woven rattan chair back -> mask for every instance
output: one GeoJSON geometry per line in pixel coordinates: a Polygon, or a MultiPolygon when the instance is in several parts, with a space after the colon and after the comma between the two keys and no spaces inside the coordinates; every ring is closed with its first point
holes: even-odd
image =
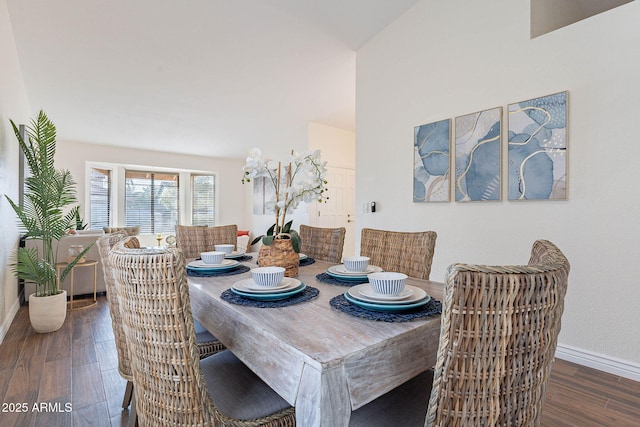
{"type": "MultiPolygon", "coordinates": [[[[127,237],[127,232],[124,230],[108,234],[97,239],[96,243],[103,269],[106,293],[110,314],[112,321],[112,326],[118,359],[118,370],[123,379],[127,381],[123,397],[122,406],[123,409],[128,408],[132,401],[133,395],[133,378],[129,352],[123,327],[120,304],[114,279],[109,257],[109,253],[114,245],[127,237]]],[[[133,421],[135,418],[135,409],[130,416],[133,421]]]]}
{"type": "Polygon", "coordinates": [[[233,244],[235,249],[237,242],[237,225],[229,225],[212,227],[202,226],[182,226],[178,225],[176,228],[176,245],[183,253],[186,258],[196,258],[200,257],[200,253],[214,250],[215,244],[233,244]]]}
{"type": "Polygon", "coordinates": [[[207,242],[211,245],[211,250],[213,250],[215,244],[234,244],[234,250],[237,249],[238,227],[234,224],[230,225],[218,226],[212,227],[208,227],[207,233],[205,234],[207,238],[207,242]]]}
{"type": "Polygon", "coordinates": [[[380,267],[386,271],[400,272],[412,277],[428,280],[429,279],[437,235],[435,231],[413,232],[400,232],[363,228],[361,235],[360,255],[370,257],[370,264],[380,267]]]}
{"type": "MultiPolygon", "coordinates": [[[[492,266],[455,264],[449,267],[446,277],[439,348],[426,426],[537,426],[540,422],[540,414],[557,342],[569,270],[568,262],[520,266],[492,266]]],[[[541,253],[540,245],[552,248],[542,242],[535,242],[533,252],[541,253]]],[[[556,260],[561,258],[535,256],[535,260],[556,260]]],[[[566,260],[559,250],[553,246],[559,255],[566,260]]]]}
{"type": "Polygon", "coordinates": [[[132,381],[132,375],[129,355],[122,323],[122,319],[119,300],[112,272],[109,256],[110,251],[115,244],[127,236],[126,231],[119,231],[114,233],[105,235],[98,238],[96,242],[103,269],[106,293],[110,313],[112,321],[112,325],[118,357],[118,369],[121,376],[128,381],[132,381]]]}
{"type": "Polygon", "coordinates": [[[338,263],[342,262],[342,256],[346,230],[344,227],[336,228],[323,228],[304,225],[300,225],[301,248],[301,252],[315,259],[338,263]]]}
{"type": "Polygon", "coordinates": [[[533,245],[528,265],[549,264],[560,264],[564,265],[568,272],[570,268],[570,264],[568,260],[556,245],[547,240],[536,240],[533,245]]]}
{"type": "Polygon", "coordinates": [[[143,426],[182,425],[213,425],[215,409],[205,390],[204,382],[199,365],[199,359],[189,299],[184,258],[177,249],[128,249],[121,242],[113,248],[110,255],[116,285],[121,298],[124,326],[131,355],[136,396],[138,423],[143,426]]]}
{"type": "Polygon", "coordinates": [[[139,426],[228,426],[249,427],[258,426],[289,427],[293,425],[294,415],[293,408],[284,412],[285,416],[273,414],[261,419],[239,420],[227,418],[219,412],[208,394],[202,369],[200,365],[185,269],[185,259],[181,251],[176,248],[127,249],[121,241],[112,250],[110,255],[115,281],[121,300],[125,333],[132,358],[132,368],[136,392],[136,404],[139,426]]]}

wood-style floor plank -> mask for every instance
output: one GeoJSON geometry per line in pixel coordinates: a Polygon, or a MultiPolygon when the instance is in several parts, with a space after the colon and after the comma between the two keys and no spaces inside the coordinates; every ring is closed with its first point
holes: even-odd
{"type": "MultiPolygon", "coordinates": [[[[21,307],[0,348],[0,393],[3,403],[27,403],[27,411],[0,412],[0,427],[46,426],[51,427],[72,427],[99,426],[123,427],[127,425],[129,412],[121,407],[126,383],[117,372],[117,356],[106,299],[103,295],[95,307],[69,312],[64,325],[60,330],[50,334],[36,334],[30,326],[27,307],[21,307]]],[[[555,360],[542,413],[542,427],[590,427],[611,426],[640,427],[640,383],[561,360],[555,360]]]]}
{"type": "Polygon", "coordinates": [[[103,371],[101,375],[105,390],[107,401],[107,405],[110,417],[115,417],[120,415],[123,410],[122,405],[125,390],[127,382],[121,377],[116,368],[111,370],[103,371]]]}
{"type": "Polygon", "coordinates": [[[17,362],[3,402],[35,402],[38,396],[45,360],[47,343],[51,334],[33,334],[27,336],[19,359],[17,362]]]}
{"type": "Polygon", "coordinates": [[[71,365],[68,359],[59,359],[45,363],[38,397],[38,402],[51,401],[64,398],[68,401],[71,396],[72,388],[71,365]]]}

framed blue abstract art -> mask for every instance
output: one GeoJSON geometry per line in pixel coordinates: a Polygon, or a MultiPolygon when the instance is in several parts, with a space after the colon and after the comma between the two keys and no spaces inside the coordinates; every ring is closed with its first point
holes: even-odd
{"type": "Polygon", "coordinates": [[[568,92],[567,91],[508,105],[508,166],[509,200],[565,200],[567,195],[567,110],[568,92]]]}
{"type": "Polygon", "coordinates": [[[502,107],[494,108],[462,116],[455,118],[455,200],[460,202],[473,201],[501,201],[501,139],[502,107]]]}
{"type": "Polygon", "coordinates": [[[450,202],[450,157],[451,135],[451,118],[440,121],[415,127],[414,132],[414,169],[413,202],[450,202]]]}

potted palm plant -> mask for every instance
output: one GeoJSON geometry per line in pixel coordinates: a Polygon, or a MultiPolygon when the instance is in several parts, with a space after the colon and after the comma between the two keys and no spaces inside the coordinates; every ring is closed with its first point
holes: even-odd
{"type": "Polygon", "coordinates": [[[15,256],[15,262],[10,266],[17,278],[36,284],[36,292],[29,296],[29,313],[31,323],[36,332],[43,333],[55,331],[61,327],[66,317],[66,291],[59,289],[58,283],[62,283],[75,264],[84,256],[91,246],[85,249],[61,271],[59,277],[56,269],[57,255],[57,246],[60,240],[75,224],[76,214],[79,210],[79,206],[72,206],[76,201],[75,183],[69,171],[55,168],[54,161],[56,145],[56,127],[41,110],[36,120],[32,120],[30,125],[26,127],[26,139],[22,136],[14,122],[10,121],[20,146],[27,162],[30,174],[25,180],[24,202],[22,207],[5,195],[17,216],[25,239],[36,239],[42,242],[42,252],[36,247],[18,247],[15,256]]]}

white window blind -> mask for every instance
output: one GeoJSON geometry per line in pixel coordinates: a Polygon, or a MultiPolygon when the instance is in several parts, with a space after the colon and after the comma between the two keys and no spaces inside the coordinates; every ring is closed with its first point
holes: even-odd
{"type": "Polygon", "coordinates": [[[179,174],[172,173],[126,170],[125,175],[125,226],[141,226],[141,233],[174,233],[176,224],[179,224],[179,174]]]}
{"type": "Polygon", "coordinates": [[[92,168],[90,174],[90,219],[89,221],[90,229],[96,230],[100,230],[104,227],[110,226],[111,204],[111,171],[107,169],[92,168]]]}
{"type": "Polygon", "coordinates": [[[215,179],[214,175],[192,175],[191,179],[192,209],[192,225],[202,225],[215,226],[215,179]]]}

